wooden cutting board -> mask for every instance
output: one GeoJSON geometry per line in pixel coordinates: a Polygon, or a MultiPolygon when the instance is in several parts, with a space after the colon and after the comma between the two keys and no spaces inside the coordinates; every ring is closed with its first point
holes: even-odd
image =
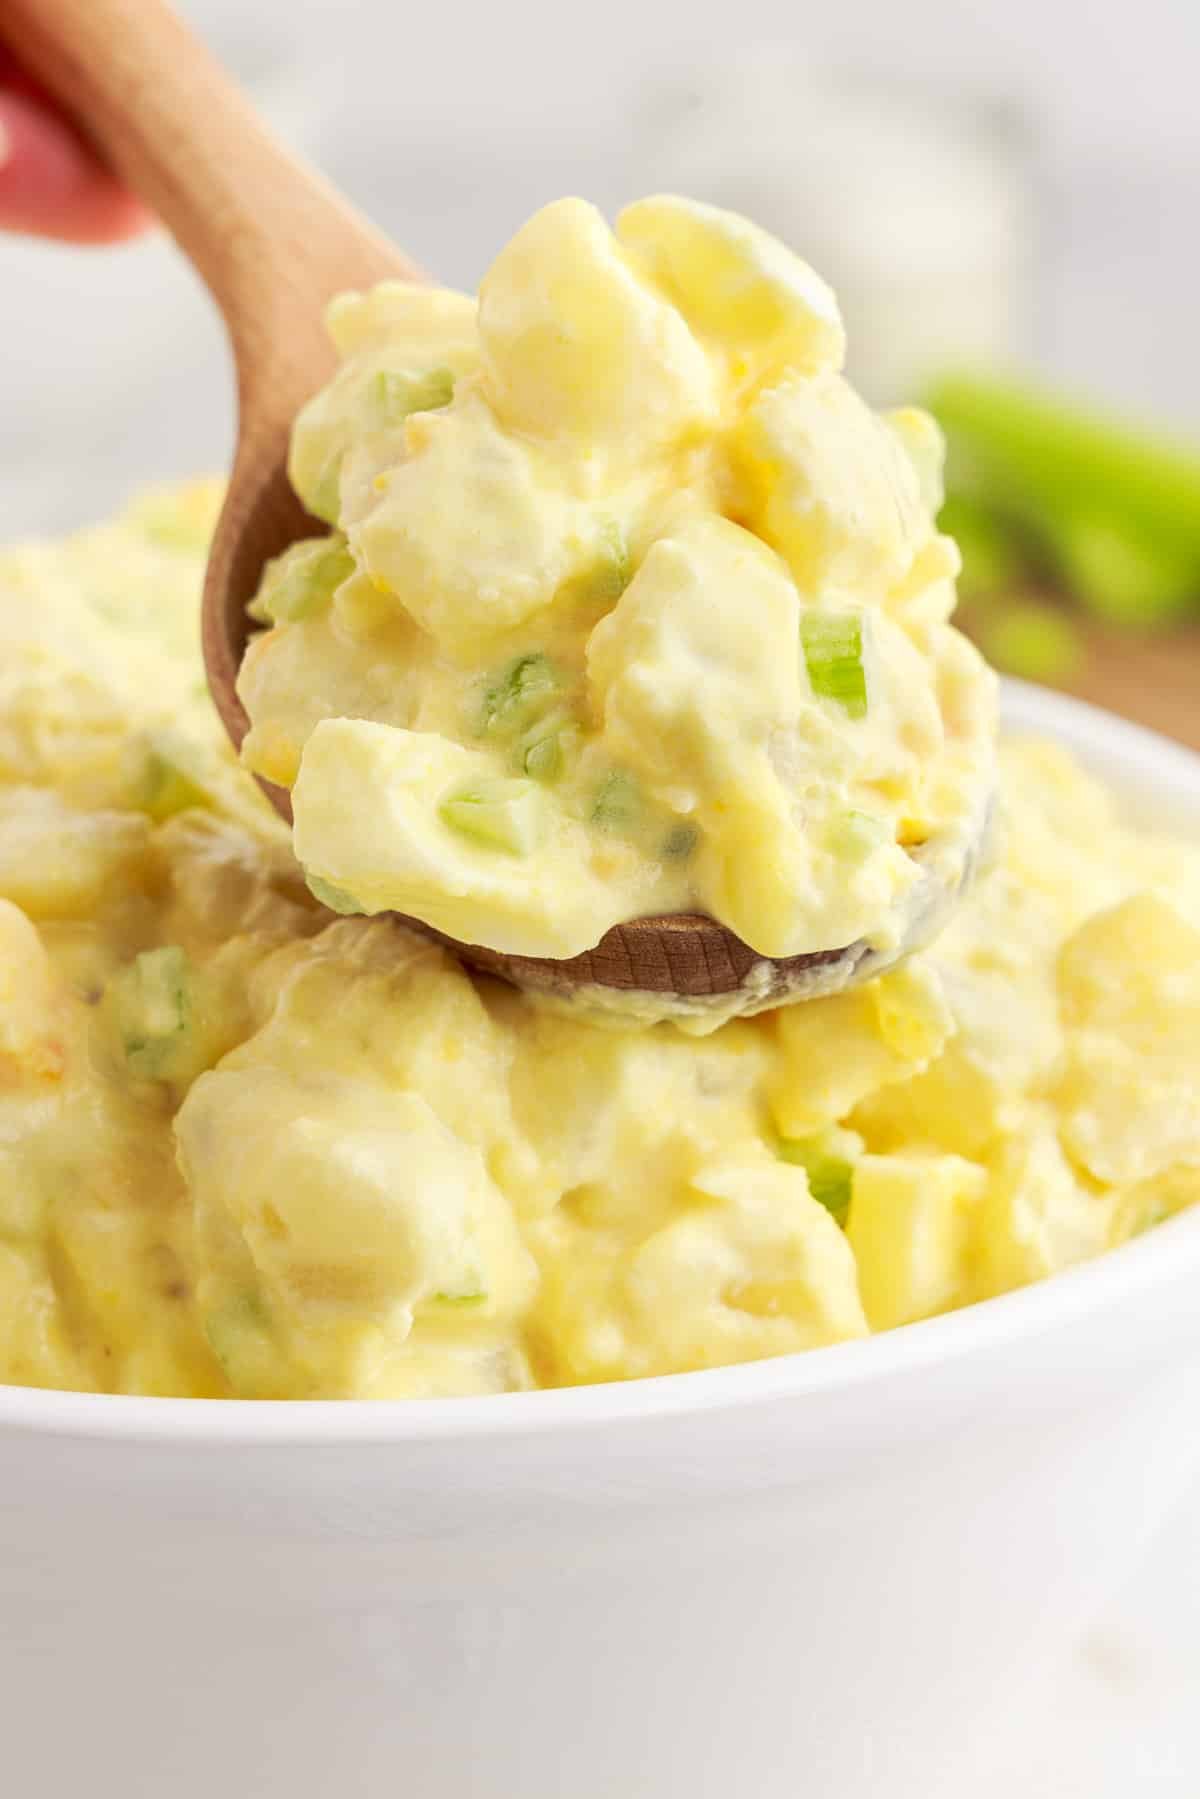
{"type": "Polygon", "coordinates": [[[1186,631],[1139,638],[1129,633],[1090,629],[1087,634],[1087,656],[1077,679],[1066,685],[1071,692],[1181,741],[1200,751],[1200,627],[1186,631]]]}

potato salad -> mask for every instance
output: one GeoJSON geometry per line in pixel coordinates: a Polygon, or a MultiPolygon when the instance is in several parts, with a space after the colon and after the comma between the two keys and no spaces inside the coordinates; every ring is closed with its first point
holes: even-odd
{"type": "Polygon", "coordinates": [[[296,545],[268,569],[253,609],[260,624],[238,686],[252,725],[243,753],[252,771],[292,791],[295,848],[313,893],[340,914],[400,912],[462,943],[520,955],[571,958],[634,917],[700,911],[768,959],[863,945],[885,953],[903,939],[927,872],[955,892],[971,860],[995,779],[992,675],[951,623],[958,552],[936,529],[942,444],[932,420],[914,409],[876,416],[840,374],[845,340],[834,296],[812,269],[745,219],[664,195],[627,207],[614,227],[581,199],[553,203],[525,224],[488,270],[477,298],[397,282],[335,301],[328,321],[342,366],[296,421],[289,470],[298,495],[331,532],[296,545]]]}
{"type": "MultiPolygon", "coordinates": [[[[672,1373],[835,1344],[985,1299],[1093,1256],[1200,1198],[1200,848],[1131,833],[1104,792],[1055,747],[1019,742],[1003,749],[996,860],[931,948],[860,988],[688,1037],[674,1027],[597,1028],[480,976],[388,918],[335,917],[315,899],[284,828],[226,746],[205,694],[197,643],[200,580],[218,489],[204,485],[142,499],[118,523],[0,555],[0,1380],[45,1387],[194,1397],[381,1398],[481,1394],[672,1373]]],[[[299,615],[269,653],[308,671],[322,642],[330,724],[292,720],[297,755],[322,730],[406,733],[408,726],[352,718],[360,630],[424,642],[419,628],[337,543],[290,558],[266,592],[299,615]]],[[[789,578],[745,530],[705,517],[680,528],[666,559],[711,571],[729,541],[770,587],[789,578]]],[[[395,329],[399,295],[351,303],[344,330],[395,329]]],[[[705,731],[724,651],[699,687],[693,746],[705,731]]],[[[750,316],[792,317],[768,284],[750,316]]],[[[409,663],[381,656],[375,701],[409,663]]],[[[565,667],[564,636],[528,648],[565,667]]],[[[718,595],[680,630],[722,617],[718,595]]],[[[316,446],[322,401],[297,443],[316,446]]],[[[733,260],[730,292],[756,291],[733,260]]],[[[347,827],[373,795],[364,775],[347,827]]],[[[460,666],[446,653],[442,706],[460,666]]],[[[440,757],[458,740],[426,732],[440,757]]],[[[630,764],[644,807],[650,783],[630,764]]]]}

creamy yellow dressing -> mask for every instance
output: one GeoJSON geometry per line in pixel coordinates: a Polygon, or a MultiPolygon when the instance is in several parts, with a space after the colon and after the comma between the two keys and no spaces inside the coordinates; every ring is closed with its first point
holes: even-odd
{"type": "Polygon", "coordinates": [[[976,652],[950,625],[958,553],[936,529],[942,445],[933,422],[913,409],[877,417],[840,375],[845,340],[834,296],[817,275],[775,240],[740,217],[666,195],[626,208],[613,229],[585,202],[567,199],[537,213],[498,256],[473,299],[394,283],[337,301],[329,320],[343,366],[295,423],[290,471],[298,493],[334,534],[296,547],[269,569],[253,611],[266,628],[250,645],[238,687],[253,724],[243,750],[248,767],[292,790],[295,850],[319,895],[341,912],[400,911],[462,941],[512,953],[569,958],[633,916],[702,910],[767,958],[897,940],[922,881],[918,850],[951,891],[959,885],[994,781],[994,681],[976,652]]]}
{"type": "Polygon", "coordinates": [[[1093,1256],[1200,1196],[1200,849],[1126,831],[1106,794],[1057,749],[1033,743],[1004,750],[998,860],[933,947],[859,990],[689,1038],[672,1028],[596,1029],[480,978],[386,920],[333,919],[310,896],[284,830],[226,748],[202,690],[195,631],[203,553],[218,494],[211,485],[143,500],[115,525],[0,556],[0,1380],[35,1385],[184,1396],[370,1397],[481,1393],[687,1370],[834,1343],[981,1299],[1093,1256]]]}

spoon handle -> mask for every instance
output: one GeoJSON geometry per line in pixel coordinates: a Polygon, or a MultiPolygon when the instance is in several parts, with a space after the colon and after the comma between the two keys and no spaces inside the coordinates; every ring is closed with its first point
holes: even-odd
{"type": "Polygon", "coordinates": [[[57,100],[120,176],[156,211],[200,273],[227,321],[244,384],[254,371],[285,359],[311,368],[321,308],[333,292],[390,276],[420,278],[419,272],[320,177],[293,157],[268,131],[231,79],[163,0],[2,0],[0,26],[4,43],[57,100]]]}

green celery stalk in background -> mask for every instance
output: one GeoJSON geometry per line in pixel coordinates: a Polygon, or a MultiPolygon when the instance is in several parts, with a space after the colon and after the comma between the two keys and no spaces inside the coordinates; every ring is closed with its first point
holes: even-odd
{"type": "Polygon", "coordinates": [[[964,563],[958,582],[959,597],[967,604],[982,603],[1019,585],[1027,577],[1027,562],[1024,547],[1015,536],[1011,524],[1000,518],[981,499],[967,492],[955,492],[947,495],[938,518],[939,529],[955,539],[964,563]]]}
{"type": "Polygon", "coordinates": [[[1031,575],[1046,572],[1098,618],[1135,627],[1161,626],[1200,612],[1200,453],[1150,437],[1047,396],[1027,385],[998,377],[963,374],[941,378],[925,398],[948,435],[948,529],[963,528],[965,562],[978,561],[967,581],[988,589],[1003,579],[1003,538],[1031,575]]]}
{"type": "Polygon", "coordinates": [[[1057,571],[1067,589],[1080,597],[1094,615],[1111,623],[1134,628],[1168,625],[1200,612],[1200,562],[1172,554],[1170,549],[1155,545],[1127,528],[1120,519],[1093,512],[1055,521],[1051,533],[1057,571]]]}
{"type": "Polygon", "coordinates": [[[1080,672],[1086,654],[1080,629],[1062,607],[1016,593],[1003,604],[989,610],[976,625],[973,634],[987,658],[996,667],[1029,680],[1058,685],[1071,681],[1080,672]]]}

